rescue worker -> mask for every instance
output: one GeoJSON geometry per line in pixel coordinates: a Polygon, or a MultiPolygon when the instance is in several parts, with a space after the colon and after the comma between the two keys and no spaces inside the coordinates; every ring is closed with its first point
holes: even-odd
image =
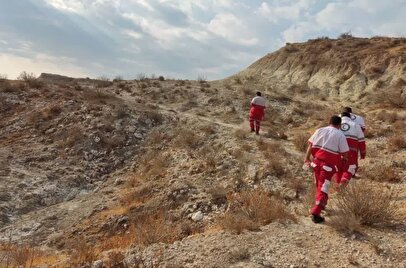
{"type": "MultiPolygon", "coordinates": [[[[354,122],[360,126],[363,132],[364,133],[365,133],[366,127],[363,117],[359,115],[352,113],[352,108],[350,107],[344,107],[343,113],[344,112],[350,113],[351,119],[354,122]]],[[[357,171],[359,167],[358,162],[358,158],[357,156],[356,163],[356,171],[357,171]]],[[[354,176],[351,176],[355,178],[355,174],[352,175],[354,176]]]]}
{"type": "Polygon", "coordinates": [[[349,148],[344,134],[339,130],[341,125],[341,118],[335,115],[330,118],[329,126],[317,129],[313,135],[308,140],[309,145],[305,156],[304,163],[305,166],[311,166],[313,169],[316,188],[315,204],[311,210],[312,220],[315,223],[320,223],[324,221],[324,217],[320,215],[322,210],[324,210],[327,204],[329,188],[332,176],[337,172],[337,166],[348,159],[348,154],[349,148]],[[312,155],[313,160],[310,159],[312,155]]]}
{"type": "Polygon", "coordinates": [[[363,132],[360,126],[355,122],[351,118],[351,114],[347,112],[343,112],[341,115],[342,120],[340,129],[345,136],[349,147],[348,160],[339,167],[339,171],[335,175],[335,182],[339,185],[344,185],[348,183],[355,174],[357,168],[358,158],[358,154],[360,154],[362,160],[366,155],[366,146],[363,132]]]}
{"type": "Polygon", "coordinates": [[[366,126],[363,117],[359,115],[352,113],[352,108],[350,107],[344,107],[343,112],[345,112],[350,113],[351,117],[350,117],[352,121],[353,121],[359,125],[363,132],[365,132],[366,128],[366,126]]]}
{"type": "Polygon", "coordinates": [[[249,120],[251,131],[256,133],[256,135],[259,135],[260,127],[260,123],[263,119],[265,112],[266,105],[266,101],[264,97],[261,96],[261,92],[256,92],[256,96],[251,100],[249,115],[249,120]]]}

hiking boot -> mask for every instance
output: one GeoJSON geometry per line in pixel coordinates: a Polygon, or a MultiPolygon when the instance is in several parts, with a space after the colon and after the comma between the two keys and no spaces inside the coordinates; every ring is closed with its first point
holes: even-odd
{"type": "Polygon", "coordinates": [[[259,132],[256,132],[256,135],[259,135],[259,132]]]}
{"type": "Polygon", "coordinates": [[[312,214],[312,221],[315,223],[321,223],[325,221],[325,218],[319,215],[312,214]]]}
{"type": "Polygon", "coordinates": [[[255,132],[255,130],[253,129],[251,129],[251,132],[255,132]]]}

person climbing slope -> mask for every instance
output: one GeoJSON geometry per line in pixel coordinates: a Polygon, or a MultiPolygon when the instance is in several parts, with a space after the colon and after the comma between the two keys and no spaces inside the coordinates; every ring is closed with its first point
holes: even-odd
{"type": "Polygon", "coordinates": [[[329,188],[332,176],[337,172],[337,166],[341,165],[342,161],[347,161],[349,149],[345,135],[339,130],[341,125],[341,118],[338,116],[332,116],[329,122],[329,126],[317,129],[313,135],[308,140],[309,145],[304,160],[305,165],[312,167],[314,173],[316,188],[315,204],[311,210],[312,220],[315,223],[320,223],[324,221],[324,218],[320,215],[322,210],[324,210],[327,204],[328,198],[329,188]],[[313,160],[309,157],[312,156],[313,160]]]}
{"type": "Polygon", "coordinates": [[[265,114],[266,102],[265,98],[261,96],[261,92],[256,92],[256,96],[251,100],[249,115],[249,120],[251,131],[256,133],[256,135],[259,135],[260,127],[260,122],[262,121],[265,114]]]}

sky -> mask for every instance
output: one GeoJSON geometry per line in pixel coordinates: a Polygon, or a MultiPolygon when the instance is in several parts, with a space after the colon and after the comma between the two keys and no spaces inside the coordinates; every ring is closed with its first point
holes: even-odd
{"type": "Polygon", "coordinates": [[[243,0],[239,1],[227,0],[0,0],[0,74],[14,80],[23,70],[38,75],[43,72],[53,73],[76,77],[89,77],[94,78],[102,76],[112,78],[120,76],[126,79],[134,79],[140,74],[162,76],[179,79],[195,79],[203,76],[209,80],[222,79],[243,70],[258,59],[284,46],[286,42],[303,42],[309,39],[325,36],[335,38],[345,31],[360,37],[385,36],[406,37],[406,0],[268,0],[243,0]]]}

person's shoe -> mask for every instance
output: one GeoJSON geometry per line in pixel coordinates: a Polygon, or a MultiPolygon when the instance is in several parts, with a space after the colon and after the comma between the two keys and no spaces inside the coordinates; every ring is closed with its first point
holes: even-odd
{"type": "Polygon", "coordinates": [[[259,135],[259,132],[256,132],[256,135],[259,135]]]}
{"type": "Polygon", "coordinates": [[[253,129],[251,129],[251,132],[255,132],[255,130],[253,129]]]}
{"type": "Polygon", "coordinates": [[[319,215],[312,214],[312,221],[315,223],[321,223],[325,221],[325,218],[319,215]]]}

